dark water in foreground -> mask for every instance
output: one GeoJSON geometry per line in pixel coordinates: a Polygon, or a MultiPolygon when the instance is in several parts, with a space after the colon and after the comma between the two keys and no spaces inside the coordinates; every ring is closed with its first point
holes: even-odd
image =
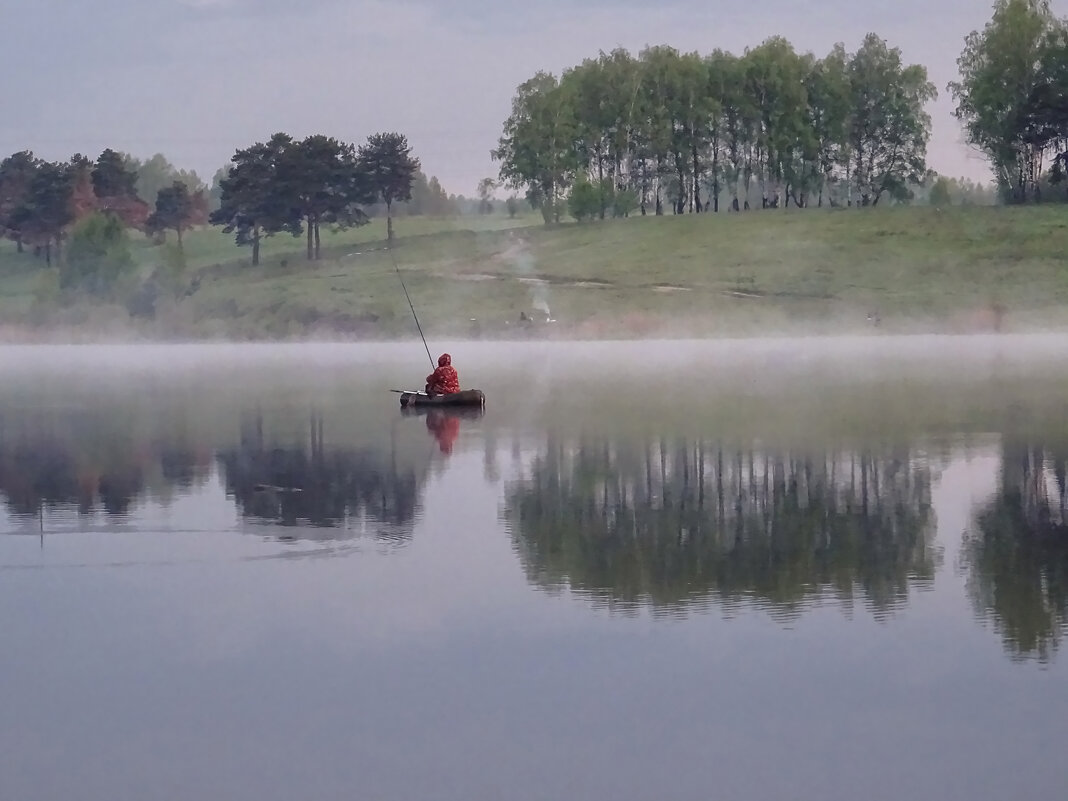
{"type": "Polygon", "coordinates": [[[485,388],[490,402],[484,417],[403,416],[388,389],[418,383],[427,369],[418,347],[0,348],[0,800],[25,801],[155,799],[959,799],[1060,798],[1068,784],[1068,658],[1068,529],[1065,512],[1068,453],[1068,338],[1052,336],[450,347],[465,384],[485,388]]]}

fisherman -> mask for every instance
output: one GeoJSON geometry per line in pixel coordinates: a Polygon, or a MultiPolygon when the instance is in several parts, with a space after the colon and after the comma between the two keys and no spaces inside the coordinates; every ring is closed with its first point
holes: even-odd
{"type": "Polygon", "coordinates": [[[438,358],[438,367],[427,377],[425,391],[429,396],[444,395],[460,392],[460,387],[458,374],[455,368],[451,366],[451,356],[447,352],[438,358]]]}

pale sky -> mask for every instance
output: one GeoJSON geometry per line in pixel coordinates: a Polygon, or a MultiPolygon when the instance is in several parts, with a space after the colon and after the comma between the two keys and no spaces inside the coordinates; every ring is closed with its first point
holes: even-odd
{"type": "MultiPolygon", "coordinates": [[[[852,52],[871,30],[901,49],[907,62],[925,64],[941,96],[929,108],[934,124],[928,165],[942,173],[987,179],[986,163],[964,145],[945,84],[956,78],[956,61],[967,33],[986,24],[992,8],[988,0],[668,0],[660,3],[625,0],[459,0],[455,2],[360,0],[0,0],[0,156],[27,148],[48,159],[67,159],[76,151],[94,157],[107,146],[143,157],[162,151],[177,166],[197,170],[206,180],[239,149],[282,129],[298,137],[319,132],[357,143],[378,130],[405,132],[428,174],[437,175],[448,192],[473,196],[479,178],[498,172],[488,153],[495,146],[517,85],[542,68],[555,73],[619,45],[636,53],[648,43],[707,53],[718,46],[739,53],[773,35],[785,35],[797,49],[823,55],[839,40],[852,52]]],[[[1064,16],[1068,0],[1054,0],[1055,11],[1064,16]]]]}

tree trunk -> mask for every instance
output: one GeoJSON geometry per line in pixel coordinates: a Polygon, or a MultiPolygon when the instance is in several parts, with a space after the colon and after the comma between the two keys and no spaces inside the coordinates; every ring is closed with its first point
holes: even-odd
{"type": "Polygon", "coordinates": [[[16,243],[17,253],[24,253],[24,247],[23,242],[20,235],[16,237],[16,243]]]}
{"type": "Polygon", "coordinates": [[[314,258],[313,244],[314,226],[313,218],[310,214],[307,219],[306,250],[306,259],[310,261],[314,258]]]}
{"type": "Polygon", "coordinates": [[[393,239],[393,229],[391,213],[391,200],[386,200],[387,212],[387,242],[392,245],[393,239]]]}
{"type": "Polygon", "coordinates": [[[176,231],[179,251],[183,253],[183,246],[182,225],[178,224],[176,227],[176,231]]]}
{"type": "Polygon", "coordinates": [[[687,197],[690,193],[687,190],[685,175],[682,166],[683,161],[680,153],[676,155],[676,159],[678,178],[678,195],[676,203],[676,214],[685,214],[687,197]]]}
{"type": "Polygon", "coordinates": [[[601,157],[598,149],[597,161],[598,167],[598,194],[600,202],[600,211],[599,216],[601,220],[605,220],[606,208],[604,189],[604,171],[603,158],[601,157]]]}
{"type": "Polygon", "coordinates": [[[664,173],[663,157],[657,156],[657,165],[655,181],[655,216],[663,216],[663,208],[661,196],[661,178],[664,173]]]}
{"type": "Polygon", "coordinates": [[[314,226],[314,238],[315,260],[317,261],[321,259],[320,236],[320,226],[317,219],[314,226]]]}
{"type": "Polygon", "coordinates": [[[259,225],[255,225],[253,229],[253,235],[252,266],[258,266],[260,262],[260,239],[261,237],[259,225]]]}
{"type": "Polygon", "coordinates": [[[693,207],[696,213],[701,213],[703,209],[700,197],[699,180],[699,160],[697,148],[695,144],[692,149],[693,173],[693,207]]]}
{"type": "Polygon", "coordinates": [[[46,265],[51,266],[52,262],[51,238],[49,238],[44,247],[45,257],[46,261],[46,265]]]}
{"type": "Polygon", "coordinates": [[[718,141],[714,139],[713,146],[713,157],[712,170],[713,176],[711,205],[714,213],[719,213],[719,196],[720,192],[719,175],[719,154],[718,141]]]}

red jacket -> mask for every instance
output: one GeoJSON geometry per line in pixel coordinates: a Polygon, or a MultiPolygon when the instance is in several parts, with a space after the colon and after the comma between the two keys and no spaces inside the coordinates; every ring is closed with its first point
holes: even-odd
{"type": "Polygon", "coordinates": [[[427,377],[425,391],[431,395],[442,395],[455,393],[461,391],[457,371],[451,365],[451,356],[446,353],[441,356],[438,361],[438,367],[427,377]]]}

